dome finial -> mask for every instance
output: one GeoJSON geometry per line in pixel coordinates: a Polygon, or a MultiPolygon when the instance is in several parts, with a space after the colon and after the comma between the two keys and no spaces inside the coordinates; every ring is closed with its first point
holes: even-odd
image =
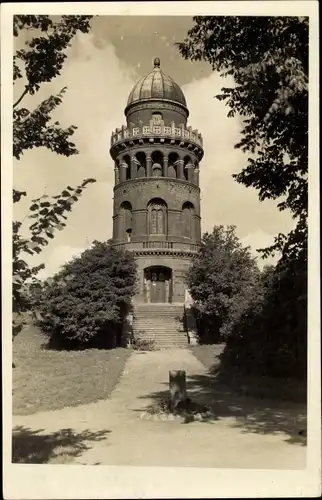
{"type": "Polygon", "coordinates": [[[155,58],[154,61],[154,68],[159,68],[160,66],[160,60],[159,58],[155,58]]]}

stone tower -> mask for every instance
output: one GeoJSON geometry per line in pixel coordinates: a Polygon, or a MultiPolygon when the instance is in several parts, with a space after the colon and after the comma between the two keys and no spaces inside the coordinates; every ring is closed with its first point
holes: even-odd
{"type": "Polygon", "coordinates": [[[201,237],[200,212],[199,164],[203,156],[202,135],[187,125],[189,113],[184,95],[180,87],[160,69],[160,60],[156,57],[152,72],[139,80],[130,93],[125,111],[126,124],[112,133],[110,153],[115,165],[115,176],[113,222],[113,244],[133,251],[136,257],[139,273],[139,281],[138,292],[134,299],[134,307],[143,304],[183,304],[185,300],[184,276],[189,266],[192,256],[198,249],[201,237]]]}

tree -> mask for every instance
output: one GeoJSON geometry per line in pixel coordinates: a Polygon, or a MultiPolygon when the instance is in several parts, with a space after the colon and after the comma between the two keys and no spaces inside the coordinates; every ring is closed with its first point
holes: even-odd
{"type": "MultiPolygon", "coordinates": [[[[26,150],[38,147],[44,147],[56,153],[67,157],[78,153],[76,146],[70,139],[77,128],[72,125],[64,130],[57,121],[51,122],[51,114],[55,108],[61,104],[66,88],[44,100],[33,111],[20,105],[27,94],[33,95],[38,91],[42,83],[49,82],[59,75],[67,56],[66,51],[77,32],[88,33],[91,16],[61,16],[56,22],[48,15],[35,16],[15,15],[13,21],[13,33],[16,38],[25,30],[33,34],[25,43],[25,48],[16,51],[13,60],[13,74],[14,84],[25,79],[24,87],[19,98],[13,103],[13,155],[19,161],[26,150]]],[[[42,249],[54,236],[55,232],[65,227],[66,213],[71,211],[72,206],[78,199],[88,184],[95,182],[95,179],[86,179],[76,187],[67,186],[63,193],[50,197],[45,195],[33,200],[29,212],[31,221],[29,238],[24,238],[21,234],[22,221],[13,221],[13,336],[20,332],[24,324],[22,313],[30,308],[26,292],[27,282],[33,280],[44,265],[30,267],[25,258],[26,254],[40,253],[42,249]]],[[[28,193],[24,190],[13,189],[13,203],[17,203],[28,193]]]]}
{"type": "Polygon", "coordinates": [[[278,251],[281,256],[271,278],[270,285],[261,283],[256,300],[250,302],[233,329],[224,353],[224,359],[230,359],[230,366],[237,366],[263,374],[281,375],[285,374],[305,376],[306,356],[307,273],[308,159],[308,46],[309,21],[307,17],[270,17],[223,16],[219,17],[194,17],[194,25],[183,42],[178,44],[181,55],[187,59],[207,61],[223,77],[230,77],[234,80],[232,86],[222,88],[222,93],[215,98],[225,102],[229,109],[228,117],[238,115],[242,122],[241,139],[235,146],[247,154],[248,165],[240,172],[233,175],[236,181],[250,187],[257,189],[260,200],[271,199],[277,200],[279,210],[289,210],[296,222],[295,228],[287,235],[279,234],[270,247],[260,250],[264,258],[278,251]]]}
{"type": "MultiPolygon", "coordinates": [[[[234,86],[222,88],[222,93],[215,98],[224,100],[229,108],[228,116],[232,117],[238,114],[242,120],[241,141],[234,147],[242,149],[248,156],[248,166],[233,176],[238,182],[258,190],[260,200],[271,199],[279,200],[278,206],[280,210],[289,209],[297,222],[296,229],[290,233],[290,237],[298,240],[297,247],[306,245],[308,153],[308,40],[309,22],[307,17],[263,17],[230,16],[206,17],[194,17],[194,25],[183,42],[178,44],[179,51],[184,58],[194,60],[205,60],[224,77],[231,76],[234,81],[234,86]]],[[[277,250],[285,253],[288,249],[286,236],[279,235],[272,246],[264,252],[264,256],[277,250]]]]}
{"type": "Polygon", "coordinates": [[[243,247],[236,234],[234,226],[222,227],[224,226],[215,226],[211,234],[206,232],[203,236],[200,250],[193,259],[192,264],[187,274],[186,282],[196,306],[202,340],[213,341],[225,338],[231,333],[232,327],[248,304],[253,294],[256,290],[255,286],[259,278],[259,270],[255,260],[251,255],[248,247],[243,247]]]}
{"type": "Polygon", "coordinates": [[[276,268],[271,268],[264,270],[257,288],[258,293],[253,298],[233,326],[232,333],[228,340],[222,356],[221,372],[236,370],[240,372],[256,374],[262,376],[285,377],[294,377],[305,381],[307,364],[307,298],[306,260],[303,253],[301,258],[297,258],[287,262],[279,262],[276,268]]]}
{"type": "Polygon", "coordinates": [[[95,241],[92,247],[62,267],[61,271],[47,281],[41,289],[35,290],[33,304],[39,318],[39,327],[54,341],[60,341],[64,344],[73,346],[88,345],[93,345],[93,341],[102,341],[105,346],[112,347],[121,343],[120,328],[130,305],[136,286],[136,265],[134,257],[131,252],[116,249],[109,242],[105,243],[95,241]]]}

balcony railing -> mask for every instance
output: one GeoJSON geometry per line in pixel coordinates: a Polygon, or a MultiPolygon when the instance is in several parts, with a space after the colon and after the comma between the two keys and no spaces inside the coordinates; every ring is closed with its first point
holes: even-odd
{"type": "Polygon", "coordinates": [[[142,249],[147,250],[152,250],[156,249],[161,250],[161,249],[180,250],[184,251],[197,252],[200,247],[198,244],[194,244],[182,242],[157,241],[156,241],[146,241],[142,242],[128,242],[116,243],[114,246],[118,248],[125,248],[128,250],[138,250],[142,249]]]}
{"type": "Polygon", "coordinates": [[[169,126],[165,126],[162,119],[157,125],[152,121],[147,125],[139,124],[139,127],[132,124],[128,127],[124,126],[112,133],[111,140],[111,146],[112,146],[127,139],[133,139],[158,136],[161,138],[167,138],[185,140],[192,142],[202,148],[203,144],[202,136],[197,130],[193,130],[192,127],[186,127],[182,124],[179,126],[172,122],[169,126]]]}
{"type": "Polygon", "coordinates": [[[173,242],[163,241],[146,241],[148,242],[143,242],[143,248],[162,248],[173,249],[173,242]]]}

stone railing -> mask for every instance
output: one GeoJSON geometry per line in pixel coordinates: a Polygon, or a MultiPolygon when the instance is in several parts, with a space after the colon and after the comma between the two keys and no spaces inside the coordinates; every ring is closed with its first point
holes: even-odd
{"type": "Polygon", "coordinates": [[[173,121],[169,126],[165,126],[163,120],[157,123],[151,120],[149,125],[144,125],[142,121],[137,125],[131,123],[129,127],[123,126],[119,129],[117,129],[112,133],[111,140],[111,147],[119,142],[129,139],[144,138],[153,137],[157,136],[161,138],[166,138],[185,140],[193,143],[201,147],[203,146],[203,142],[201,134],[197,130],[193,130],[191,126],[185,128],[184,124],[176,125],[173,121]]]}
{"type": "Polygon", "coordinates": [[[143,242],[143,248],[162,248],[173,249],[173,242],[163,241],[145,241],[147,242],[143,242]]]}
{"type": "Polygon", "coordinates": [[[193,252],[197,252],[199,250],[200,246],[196,244],[187,243],[183,242],[155,241],[145,241],[143,242],[130,242],[116,243],[114,246],[118,248],[124,248],[124,247],[128,250],[138,250],[142,249],[147,250],[159,249],[181,250],[193,252]]]}

